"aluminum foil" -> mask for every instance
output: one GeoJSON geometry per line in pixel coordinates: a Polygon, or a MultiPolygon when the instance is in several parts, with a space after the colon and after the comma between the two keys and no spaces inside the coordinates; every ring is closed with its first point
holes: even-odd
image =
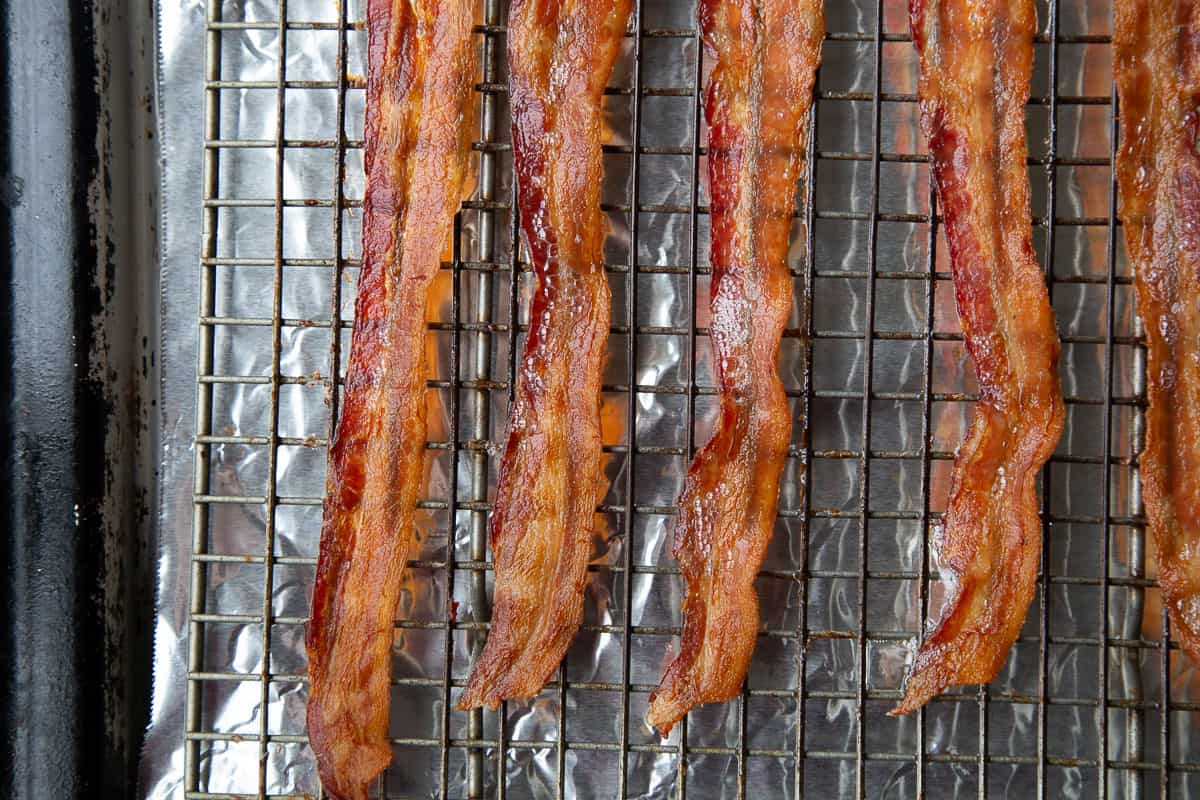
{"type": "MultiPolygon", "coordinates": [[[[975,387],[958,333],[944,240],[934,240],[935,289],[929,297],[929,169],[918,159],[886,158],[880,163],[875,254],[870,245],[875,135],[884,154],[923,154],[914,102],[916,61],[909,42],[884,40],[878,57],[883,101],[874,105],[877,16],[886,35],[907,33],[906,4],[897,0],[830,0],[816,119],[811,361],[801,335],[786,337],[780,362],[796,415],[794,449],[816,453],[807,471],[791,458],[779,500],[781,515],[759,585],[763,629],[743,700],[701,708],[665,742],[642,724],[648,694],[671,650],[681,594],[669,553],[670,514],[689,459],[686,395],[644,388],[713,385],[708,340],[698,336],[694,368],[686,328],[707,325],[708,275],[690,281],[687,266],[707,263],[707,220],[671,208],[707,202],[703,165],[695,188],[690,156],[660,151],[693,146],[693,97],[654,92],[642,99],[640,146],[659,149],[638,162],[637,307],[630,316],[630,276],[612,273],[614,324],[641,326],[631,364],[627,332],[613,334],[605,383],[644,390],[605,392],[605,443],[628,445],[627,402],[636,403],[635,459],[618,447],[609,457],[584,626],[563,667],[568,686],[504,708],[506,755],[498,768],[498,714],[449,713],[448,737],[493,743],[448,751],[446,797],[494,794],[501,772],[508,797],[614,797],[623,758],[629,796],[654,797],[737,797],[743,790],[735,751],[745,744],[745,794],[847,796],[903,797],[916,795],[918,734],[924,738],[924,791],[931,796],[1023,797],[1042,785],[1049,796],[1093,797],[1106,778],[1095,765],[1103,741],[1114,763],[1105,786],[1115,798],[1156,794],[1163,743],[1173,764],[1200,764],[1189,710],[1174,710],[1163,728],[1160,699],[1196,700],[1195,673],[1178,652],[1135,645],[1161,642],[1161,608],[1140,529],[1136,474],[1140,358],[1123,250],[1117,237],[1111,323],[1105,276],[1109,273],[1111,109],[1107,4],[1078,0],[1038,5],[1044,34],[1055,10],[1061,45],[1039,44],[1028,122],[1031,157],[1059,166],[1031,165],[1035,217],[1054,214],[1061,224],[1034,228],[1039,255],[1053,272],[1052,297],[1063,337],[1062,380],[1069,403],[1066,433],[1046,476],[1046,574],[1006,668],[977,700],[932,702],[921,719],[883,716],[894,700],[874,693],[899,687],[923,613],[915,579],[929,536],[921,515],[944,508],[951,455],[965,430],[970,405],[952,398],[975,387]],[[859,539],[866,310],[873,285],[874,328],[867,533],[859,539]],[[630,652],[629,753],[622,753],[623,695],[598,685],[621,682],[627,620],[630,652]],[[868,632],[863,716],[857,714],[859,626],[868,632]],[[923,471],[925,359],[931,363],[928,446],[935,460],[923,471]],[[1146,707],[1096,710],[1104,675],[1110,702],[1150,700],[1146,707]],[[865,619],[859,619],[860,552],[866,554],[865,619]],[[1111,413],[1109,486],[1103,464],[1106,410],[1111,413]],[[1097,97],[1061,105],[1051,121],[1051,98],[1097,97]],[[624,584],[626,547],[638,571],[624,584]],[[1102,562],[1107,501],[1109,564],[1102,562]],[[622,509],[637,508],[626,531],[622,509]],[[817,396],[805,406],[806,378],[817,396]]],[[[304,628],[319,532],[333,319],[351,320],[355,269],[345,268],[335,310],[333,267],[290,262],[283,270],[276,484],[281,502],[272,521],[262,503],[211,503],[206,530],[193,531],[206,21],[205,1],[158,2],[158,94],[163,176],[163,452],[153,711],[143,762],[143,795],[156,800],[192,793],[307,796],[319,793],[312,756],[304,742],[304,628]],[[193,552],[261,557],[273,531],[271,585],[263,563],[226,559],[197,571],[206,613],[231,619],[192,625],[193,552]],[[261,621],[266,588],[273,617],[267,654],[261,621]],[[185,741],[195,742],[195,769],[187,771],[185,741]],[[189,710],[188,674],[201,686],[189,710]],[[262,689],[264,657],[273,677],[262,689]]],[[[509,394],[467,389],[459,395],[459,463],[449,448],[432,449],[419,565],[406,575],[393,661],[395,759],[379,789],[389,797],[439,796],[446,620],[458,619],[449,650],[453,680],[465,679],[487,610],[488,572],[443,567],[449,538],[456,562],[480,560],[485,512],[461,504],[489,499],[509,394]]],[[[213,376],[269,376],[274,372],[270,328],[244,322],[271,318],[274,245],[274,208],[239,206],[218,213],[214,315],[243,322],[213,326],[213,376]]],[[[463,331],[456,362],[445,324],[430,333],[436,379],[507,381],[512,350],[509,298],[523,320],[528,276],[513,290],[508,272],[462,269],[459,320],[504,325],[492,334],[463,331]]],[[[208,496],[265,496],[270,478],[268,447],[238,438],[270,435],[271,386],[233,382],[214,388],[209,431],[208,496]]],[[[281,45],[277,29],[221,31],[221,80],[274,82],[281,45]]],[[[221,90],[221,140],[272,140],[275,135],[275,90],[233,87],[221,90]]],[[[274,200],[273,148],[222,147],[218,198],[274,200]]],[[[692,37],[646,37],[641,48],[642,87],[691,87],[695,81],[698,42],[692,37]]],[[[282,255],[289,260],[334,258],[334,209],[300,203],[284,210],[282,255]]],[[[295,82],[335,80],[338,32],[300,24],[286,34],[286,77],[295,82]]],[[[338,181],[333,148],[289,147],[282,166],[285,199],[329,200],[338,181]]],[[[457,248],[462,263],[508,262],[511,244],[507,215],[467,203],[457,248]]],[[[285,133],[288,140],[334,139],[337,90],[297,86],[286,91],[285,133]]],[[[610,264],[630,264],[632,174],[628,154],[605,155],[610,264]]],[[[694,28],[693,0],[644,0],[642,29],[694,28]]],[[[274,21],[282,6],[266,0],[209,0],[224,22],[274,21]]],[[[633,145],[633,97],[606,96],[611,145],[633,145]]],[[[512,195],[508,152],[493,158],[473,197],[505,201],[512,195]]],[[[791,261],[797,274],[793,331],[804,330],[807,233],[798,223],[791,261]]],[[[333,0],[289,0],[289,21],[336,23],[341,9],[333,0]]],[[[444,443],[453,428],[449,390],[431,393],[430,439],[444,443]]],[[[453,274],[446,269],[435,287],[430,322],[453,322],[453,274]]],[[[703,392],[695,401],[694,442],[702,443],[713,425],[715,402],[703,392]]],[[[362,197],[361,150],[348,150],[343,185],[348,199],[362,197]]],[[[359,254],[357,208],[342,213],[342,258],[359,254]]],[[[352,88],[346,104],[346,136],[361,139],[363,92],[352,88]]],[[[364,33],[348,33],[347,72],[362,76],[364,33]]],[[[633,86],[633,41],[611,84],[633,86]]],[[[502,97],[492,118],[496,142],[509,140],[502,97]]],[[[1172,789],[1200,788],[1192,772],[1176,771],[1172,789]]],[[[363,1],[352,1],[346,16],[361,20],[363,1]]]]}

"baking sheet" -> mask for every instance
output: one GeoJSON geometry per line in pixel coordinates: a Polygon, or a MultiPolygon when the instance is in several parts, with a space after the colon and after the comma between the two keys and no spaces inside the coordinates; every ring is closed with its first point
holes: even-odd
{"type": "MultiPolygon", "coordinates": [[[[610,488],[599,515],[585,624],[563,667],[568,685],[504,708],[503,769],[498,714],[449,713],[445,797],[494,794],[502,771],[507,797],[619,797],[623,761],[628,797],[735,797],[743,794],[898,797],[958,795],[1138,796],[1159,793],[1165,744],[1173,790],[1195,788],[1200,749],[1191,733],[1196,674],[1175,649],[1163,665],[1161,609],[1141,533],[1135,470],[1139,358],[1123,247],[1111,248],[1109,11],[1105,2],[1038,3],[1043,34],[1057,18],[1058,46],[1039,41],[1028,131],[1035,217],[1054,213],[1058,224],[1034,228],[1039,257],[1050,265],[1068,406],[1067,429],[1046,475],[1046,577],[1007,665],[983,695],[970,686],[913,718],[888,719],[922,613],[918,582],[937,512],[944,506],[951,455],[965,429],[973,378],[959,338],[944,242],[935,238],[930,283],[929,182],[913,99],[916,71],[903,2],[830,1],[816,115],[818,157],[810,232],[798,218],[792,254],[797,299],[780,361],[797,420],[774,539],[759,584],[763,627],[743,700],[702,708],[665,742],[642,725],[645,704],[677,631],[680,591],[669,553],[670,509],[686,471],[688,445],[706,440],[715,412],[707,337],[696,336],[694,369],[689,329],[707,326],[707,216],[688,214],[694,196],[706,206],[703,159],[693,188],[695,36],[643,36],[640,75],[641,109],[636,275],[630,278],[632,168],[634,99],[628,91],[605,97],[611,137],[605,164],[614,324],[604,402],[610,488]],[[861,541],[862,421],[868,304],[874,317],[867,541],[861,541]],[[627,748],[623,749],[623,650],[630,652],[627,748]],[[635,456],[626,451],[628,402],[636,403],[635,456]],[[877,17],[883,17],[879,62],[882,97],[874,103],[877,17]],[[629,297],[636,281],[635,348],[629,348],[629,297]],[[689,441],[687,389],[700,386],[689,441]],[[861,684],[856,640],[865,629],[868,641],[861,684]],[[1107,783],[1096,763],[1103,745],[1111,762],[1107,783]],[[1163,695],[1175,703],[1163,726],[1163,695]]],[[[206,16],[228,23],[274,22],[287,11],[286,62],[284,198],[329,201],[338,182],[334,140],[339,6],[330,0],[160,2],[158,99],[163,167],[163,451],[153,713],[142,769],[144,797],[318,794],[316,771],[304,738],[304,628],[320,526],[333,326],[348,347],[360,229],[355,204],[341,213],[341,267],[334,267],[337,213],[326,201],[283,209],[280,348],[273,359],[272,330],[275,149],[234,143],[274,140],[279,33],[275,26],[222,29],[219,78],[244,82],[220,89],[219,168],[216,257],[201,265],[206,16]],[[213,346],[205,374],[217,376],[206,426],[206,497],[264,497],[271,491],[270,444],[275,434],[274,486],[281,503],[207,502],[207,524],[194,531],[197,329],[213,346]],[[212,270],[215,319],[198,326],[200,271],[212,270]],[[263,592],[270,583],[269,680],[264,684],[263,592]],[[273,432],[271,385],[233,378],[283,375],[273,432]],[[203,623],[189,612],[195,586],[203,592],[203,623]]],[[[529,275],[510,285],[510,223],[502,206],[511,196],[509,152],[491,147],[494,173],[462,212],[458,271],[443,270],[430,311],[435,380],[459,379],[459,450],[433,445],[419,564],[405,578],[393,664],[395,760],[380,789],[389,797],[441,796],[446,621],[453,616],[452,681],[466,677],[487,597],[479,542],[506,417],[514,299],[522,322],[529,275]],[[492,323],[491,332],[460,331],[458,356],[452,352],[454,310],[462,322],[492,323]],[[456,569],[444,566],[451,537],[456,569]]],[[[694,2],[644,0],[640,28],[658,31],[694,29],[694,2]]],[[[430,393],[430,440],[447,443],[454,405],[448,385],[430,393]]],[[[353,145],[361,138],[363,91],[352,86],[346,96],[345,135],[353,145]]],[[[343,187],[351,201],[362,197],[361,149],[346,150],[343,187]]],[[[346,34],[348,74],[363,75],[364,31],[346,34]]],[[[633,87],[635,42],[629,39],[611,86],[633,87]]],[[[509,141],[502,93],[496,100],[495,142],[509,141]]],[[[350,22],[364,17],[361,0],[345,9],[350,22]]]]}

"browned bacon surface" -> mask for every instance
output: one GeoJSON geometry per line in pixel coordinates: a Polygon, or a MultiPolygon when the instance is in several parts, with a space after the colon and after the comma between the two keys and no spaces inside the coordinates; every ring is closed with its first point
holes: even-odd
{"type": "Polygon", "coordinates": [[[423,474],[425,436],[425,328],[429,286],[438,269],[468,172],[468,113],[474,60],[471,39],[474,3],[467,0],[370,0],[368,6],[368,64],[365,146],[366,191],[363,209],[363,260],[356,300],[354,330],[340,417],[330,453],[323,526],[307,644],[311,685],[307,717],[309,738],[326,792],[335,799],[366,800],[368,784],[391,760],[387,736],[390,658],[400,581],[414,540],[414,514],[423,474]]]}
{"type": "Polygon", "coordinates": [[[490,530],[495,569],[494,607],[488,641],[457,706],[496,708],[502,700],[536,695],[561,661],[582,620],[584,590],[592,544],[595,509],[603,478],[600,427],[600,382],[610,320],[610,294],[603,266],[604,220],[600,209],[602,97],[628,23],[631,0],[513,0],[510,10],[508,40],[514,156],[521,227],[536,276],[524,352],[518,364],[517,387],[490,530]]]}
{"type": "Polygon", "coordinates": [[[1173,635],[1192,659],[1200,664],[1200,3],[1195,0],[1114,0],[1114,66],[1120,105],[1121,145],[1116,164],[1127,253],[1134,268],[1138,310],[1144,322],[1148,353],[1146,446],[1139,459],[1145,508],[1158,552],[1159,575],[1173,635]]]}
{"type": "Polygon", "coordinates": [[[702,0],[699,11],[706,53],[716,60],[706,95],[711,232],[711,334],[720,394],[720,412],[715,432],[692,464],[681,496],[673,549],[687,584],[680,649],[651,700],[647,721],[665,733],[695,705],[729,699],[740,691],[758,632],[759,614],[754,582],[774,526],[779,483],[791,431],[791,418],[777,366],[780,338],[791,307],[791,280],[786,261],[803,150],[803,136],[824,31],[820,0],[702,0]]]}
{"type": "Polygon", "coordinates": [[[1033,0],[910,0],[911,27],[920,58],[921,114],[949,245],[957,306],[968,353],[973,360],[981,396],[968,432],[955,461],[939,556],[941,571],[953,579],[937,625],[918,648],[901,704],[891,713],[910,713],[950,685],[986,682],[995,677],[1020,629],[1033,594],[1040,554],[1041,534],[1035,477],[1057,444],[1065,416],[1056,366],[1060,346],[1044,280],[1033,250],[1024,115],[1029,92],[1036,16],[1033,0]]]}

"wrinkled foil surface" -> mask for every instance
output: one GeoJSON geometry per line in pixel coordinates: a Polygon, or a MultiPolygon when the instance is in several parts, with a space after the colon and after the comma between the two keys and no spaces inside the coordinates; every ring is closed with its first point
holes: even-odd
{"type": "MultiPolygon", "coordinates": [[[[648,696],[675,643],[681,593],[670,555],[671,512],[693,448],[707,439],[716,411],[709,344],[705,157],[693,162],[698,60],[694,0],[643,0],[640,48],[631,37],[610,84],[605,189],[614,324],[603,405],[609,489],[599,509],[585,623],[556,682],[536,698],[474,717],[445,707],[456,699],[487,622],[486,514],[507,414],[511,368],[530,287],[528,272],[512,283],[511,164],[503,81],[502,3],[480,1],[480,98],[493,91],[492,109],[481,113],[477,189],[464,205],[454,256],[435,284],[430,310],[429,474],[418,561],[408,570],[396,625],[392,707],[395,760],[378,789],[383,797],[522,797],[689,797],[968,796],[1139,797],[1159,794],[1167,761],[1172,791],[1200,790],[1200,745],[1192,734],[1198,675],[1178,650],[1165,651],[1152,551],[1142,529],[1136,476],[1142,365],[1124,248],[1112,226],[1110,10],[1106,2],[1039,1],[1040,30],[1028,124],[1037,253],[1049,271],[1060,333],[1068,427],[1044,476],[1045,572],[1022,634],[999,678],[984,690],[964,686],[910,718],[889,718],[924,611],[919,577],[936,574],[937,513],[944,507],[953,452],[965,430],[975,381],[959,335],[944,240],[928,223],[932,195],[914,98],[917,68],[902,0],[829,0],[815,119],[817,157],[810,226],[799,214],[791,253],[796,299],[780,359],[794,414],[793,454],[783,477],[778,525],[759,584],[762,630],[742,700],[700,708],[664,742],[642,723],[648,696]],[[488,36],[500,53],[493,75],[482,68],[488,36]]],[[[331,384],[334,340],[348,353],[358,253],[365,32],[346,32],[345,174],[336,167],[338,4],[332,0],[183,0],[158,4],[158,103],[163,180],[162,473],[153,709],[142,765],[143,797],[318,795],[317,771],[304,738],[304,629],[319,537],[331,384]],[[281,8],[287,14],[281,269],[276,276],[276,111],[281,8]],[[220,113],[215,195],[204,190],[205,113],[220,113]],[[219,39],[219,87],[205,94],[206,52],[219,39]],[[198,363],[212,403],[197,427],[198,363]],[[276,354],[272,324],[277,276],[281,324],[276,354]],[[215,229],[205,230],[204,202],[217,198],[215,229]],[[204,234],[215,236],[215,257],[201,261],[204,234]],[[339,180],[349,208],[332,207],[339,180]]],[[[350,0],[345,17],[362,20],[363,0],[350,0]]],[[[927,600],[935,611],[944,592],[934,579],[927,600]]]]}

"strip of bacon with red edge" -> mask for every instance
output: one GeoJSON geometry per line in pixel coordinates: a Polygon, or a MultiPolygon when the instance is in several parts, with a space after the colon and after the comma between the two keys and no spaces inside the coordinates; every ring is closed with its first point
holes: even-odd
{"type": "Polygon", "coordinates": [[[307,717],[308,734],[327,796],[344,800],[366,800],[369,785],[392,759],[387,733],[392,641],[401,577],[415,540],[414,515],[424,472],[426,381],[425,340],[429,286],[440,265],[469,171],[469,131],[474,54],[471,36],[474,6],[471,0],[368,0],[368,65],[365,138],[366,190],[363,203],[363,248],[351,348],[340,413],[330,451],[321,541],[307,637],[310,683],[307,717]]]}
{"type": "Polygon", "coordinates": [[[927,140],[950,253],[957,306],[966,346],[974,364],[980,395],[965,439],[956,456],[938,556],[941,571],[950,578],[949,595],[933,629],[920,643],[896,714],[911,713],[950,685],[987,682],[997,675],[1023,623],[1034,590],[1042,545],[1035,477],[1056,446],[1063,426],[1064,410],[1057,370],[1059,342],[1043,274],[1033,251],[1024,110],[1029,94],[1036,16],[1033,0],[910,0],[912,35],[920,57],[921,125],[927,140]]]}
{"type": "Polygon", "coordinates": [[[704,103],[709,129],[708,170],[711,230],[711,336],[721,404],[715,432],[697,455],[686,478],[674,534],[674,551],[686,583],[680,648],[651,699],[646,720],[664,734],[695,705],[729,699],[740,691],[758,632],[759,612],[754,583],[774,527],[779,487],[791,431],[790,411],[778,371],[779,342],[791,307],[791,276],[786,262],[804,146],[804,135],[823,35],[822,3],[817,0],[701,0],[699,12],[706,54],[715,60],[704,103]]]}
{"type": "Polygon", "coordinates": [[[516,390],[490,527],[495,573],[493,611],[487,642],[458,703],[458,708],[496,707],[505,699],[535,696],[558,666],[582,622],[584,593],[595,528],[595,510],[603,482],[599,388],[610,323],[610,294],[602,260],[606,227],[600,206],[602,173],[603,95],[628,25],[631,0],[513,0],[509,11],[508,41],[510,100],[520,225],[536,278],[523,352],[517,364],[516,390]]]}

